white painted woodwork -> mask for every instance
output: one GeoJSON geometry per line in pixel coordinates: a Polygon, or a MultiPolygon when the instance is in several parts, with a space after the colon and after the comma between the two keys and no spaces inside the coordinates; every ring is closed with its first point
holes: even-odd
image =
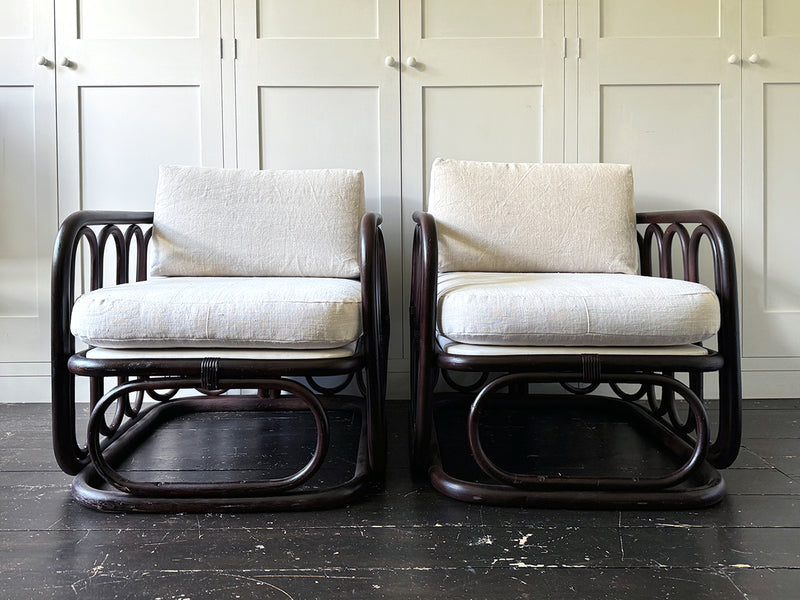
{"type": "MultiPolygon", "coordinates": [[[[33,40],[35,36],[35,20],[34,16],[35,8],[35,3],[31,0],[4,0],[0,5],[0,40],[7,40],[15,39],[22,40],[33,40]]],[[[42,33],[40,28],[38,33],[42,33]]]]}
{"type": "Polygon", "coordinates": [[[236,62],[235,58],[237,47],[235,27],[235,0],[220,0],[220,54],[222,55],[221,70],[223,137],[222,145],[223,153],[223,166],[227,168],[233,168],[237,166],[237,140],[236,133],[237,129],[236,116],[236,62]]]}
{"type": "Polygon", "coordinates": [[[130,0],[117,1],[113,11],[101,0],[66,0],[56,5],[56,34],[58,55],[72,62],[71,66],[56,66],[58,96],[57,100],[60,218],[80,208],[133,209],[152,209],[159,163],[223,166],[223,151],[220,41],[220,4],[218,0],[178,0],[169,2],[130,0]]]}
{"type": "MultiPolygon", "coordinates": [[[[53,241],[57,226],[54,80],[52,60],[54,55],[52,7],[42,0],[16,0],[0,3],[0,150],[0,282],[0,373],[8,377],[3,379],[23,388],[41,390],[41,371],[38,362],[49,358],[50,267],[53,241]],[[44,56],[50,65],[37,65],[39,56],[44,56]]],[[[18,400],[15,395],[1,399],[18,400]]]]}
{"type": "MultiPolygon", "coordinates": [[[[719,212],[722,202],[719,165],[721,158],[719,117],[720,109],[719,86],[715,84],[683,84],[623,85],[603,85],[600,89],[600,124],[599,157],[604,163],[634,163],[636,207],[643,210],[683,208],[705,208],[719,212]]],[[[580,129],[579,135],[589,137],[593,134],[580,129]]]]}
{"type": "MultiPolygon", "coordinates": [[[[259,38],[304,38],[377,39],[379,35],[379,3],[374,0],[338,0],[334,2],[321,2],[317,0],[254,0],[257,17],[257,34],[259,38]]],[[[388,8],[385,3],[382,8],[388,8]]]]}
{"type": "Polygon", "coordinates": [[[800,3],[789,0],[754,0],[743,3],[743,29],[742,52],[744,56],[758,55],[759,59],[755,64],[748,62],[742,65],[742,117],[743,129],[742,160],[743,190],[742,271],[743,355],[746,368],[763,370],[800,370],[800,271],[797,266],[800,247],[797,225],[800,214],[798,199],[800,180],[797,157],[800,152],[800,3]]]}
{"type": "Polygon", "coordinates": [[[81,153],[80,173],[81,183],[81,207],[88,209],[110,208],[134,210],[152,210],[159,163],[202,165],[201,93],[199,86],[104,86],[82,86],[79,90],[80,117],[79,142],[81,153]]]}
{"type": "Polygon", "coordinates": [[[538,0],[506,0],[502,2],[492,3],[490,7],[486,3],[468,2],[461,0],[421,0],[421,18],[422,36],[427,39],[442,38],[499,38],[530,37],[541,32],[543,27],[542,2],[538,0]]]}
{"type": "MultiPolygon", "coordinates": [[[[392,321],[399,325],[404,319],[401,275],[402,271],[400,193],[400,96],[398,8],[395,0],[349,0],[333,3],[322,3],[311,0],[264,0],[236,4],[236,34],[238,41],[236,76],[238,166],[244,168],[285,169],[327,168],[352,168],[364,171],[367,209],[383,213],[390,277],[392,321]]],[[[391,359],[401,359],[401,335],[394,334],[390,351],[391,359]]],[[[267,238],[281,232],[264,232],[267,238]]]]}
{"type": "Polygon", "coordinates": [[[579,86],[577,105],[577,155],[570,139],[566,155],[582,162],[625,162],[633,165],[637,210],[692,208],[705,208],[720,214],[736,234],[740,226],[740,166],[740,14],[737,2],[712,0],[683,0],[668,3],[657,0],[579,0],[579,29],[582,51],[578,64],[579,86]],[[728,59],[735,54],[734,65],[728,59]]]}
{"type": "MultiPolygon", "coordinates": [[[[405,245],[403,298],[408,298],[413,227],[411,214],[425,206],[431,164],[436,156],[472,160],[536,162],[563,162],[564,78],[562,43],[564,32],[564,6],[560,0],[516,0],[500,3],[446,0],[401,0],[401,56],[416,58],[415,67],[402,67],[403,226],[405,245]]],[[[407,343],[406,323],[404,318],[393,330],[407,343]]]]}
{"type": "Polygon", "coordinates": [[[166,3],[162,0],[114,0],[112,11],[107,0],[80,0],[78,7],[78,37],[85,40],[92,39],[102,40],[115,39],[165,39],[196,38],[200,37],[200,15],[199,11],[201,0],[170,0],[166,3]]]}
{"type": "Polygon", "coordinates": [[[49,274],[52,243],[59,220],[78,208],[151,209],[159,163],[256,168],[355,168],[364,170],[368,209],[382,212],[388,249],[392,321],[390,394],[407,395],[407,335],[406,324],[412,211],[424,207],[431,161],[437,156],[493,161],[626,162],[634,165],[637,206],[640,210],[703,207],[722,214],[734,236],[740,273],[744,383],[747,397],[795,395],[800,363],[800,272],[796,269],[800,139],[800,1],[788,0],[479,0],[116,0],[113,5],[103,0],[1,0],[0,5],[0,225],[0,379],[16,400],[46,400],[49,352],[49,274]]]}
{"type": "MultiPolygon", "coordinates": [[[[719,0],[599,0],[600,20],[600,37],[607,38],[688,38],[717,37],[720,31],[719,0]]],[[[581,2],[581,10],[585,9],[581,2]]]]}

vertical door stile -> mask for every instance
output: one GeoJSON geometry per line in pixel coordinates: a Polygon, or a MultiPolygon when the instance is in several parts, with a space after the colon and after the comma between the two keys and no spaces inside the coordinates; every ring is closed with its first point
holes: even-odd
{"type": "Polygon", "coordinates": [[[5,4],[0,19],[0,144],[5,150],[0,156],[0,203],[4,209],[0,223],[0,370],[7,399],[21,401],[46,399],[49,368],[49,286],[52,245],[57,225],[57,210],[55,136],[55,69],[53,5],[46,0],[19,0],[5,4]]]}
{"type": "Polygon", "coordinates": [[[742,240],[743,352],[743,366],[747,373],[745,393],[779,395],[790,389],[795,390],[800,383],[800,280],[795,258],[800,251],[796,223],[800,216],[797,191],[800,186],[800,173],[797,168],[797,157],[800,152],[800,122],[797,111],[800,97],[800,3],[775,0],[743,2],[743,36],[741,54],[742,86],[742,182],[743,192],[742,215],[742,240]]]}

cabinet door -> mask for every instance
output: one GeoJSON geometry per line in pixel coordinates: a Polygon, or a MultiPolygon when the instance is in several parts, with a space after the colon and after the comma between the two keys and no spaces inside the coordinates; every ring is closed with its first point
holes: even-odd
{"type": "MultiPolygon", "coordinates": [[[[399,274],[401,270],[400,232],[400,103],[398,66],[386,63],[386,57],[397,59],[399,44],[397,0],[344,0],[333,2],[310,0],[262,0],[237,3],[235,20],[238,51],[236,73],[238,167],[256,169],[352,168],[364,172],[367,210],[383,213],[390,277],[392,322],[402,322],[399,274]]],[[[400,337],[394,334],[389,356],[398,358],[400,337]]]]}
{"type": "Polygon", "coordinates": [[[78,208],[152,210],[159,163],[223,166],[222,142],[220,0],[116,0],[112,11],[104,0],[67,0],[56,3],[58,114],[59,204],[61,218],[78,208]]]}
{"type": "MultiPolygon", "coordinates": [[[[503,162],[563,162],[564,100],[564,64],[562,56],[564,29],[564,8],[562,0],[512,0],[501,2],[470,0],[401,0],[403,195],[403,220],[407,257],[411,257],[412,228],[411,214],[425,206],[431,164],[436,157],[503,162]]],[[[404,296],[408,298],[409,264],[407,259],[404,296]]]]}
{"type": "MultiPolygon", "coordinates": [[[[743,6],[743,92],[742,96],[743,132],[743,238],[742,272],[744,365],[748,370],[800,371],[800,275],[797,258],[800,253],[798,226],[800,219],[800,171],[797,158],[800,153],[800,4],[793,0],[747,0],[743,6]]],[[[764,373],[767,382],[778,373],[764,373]]],[[[796,394],[796,386],[789,393],[796,394]]]]}
{"type": "Polygon", "coordinates": [[[580,40],[577,161],[583,162],[612,162],[633,164],[637,210],[705,208],[720,214],[736,234],[739,224],[740,170],[740,2],[736,0],[578,0],[580,40]]]}
{"type": "MultiPolygon", "coordinates": [[[[57,225],[53,51],[52,3],[41,0],[8,0],[0,4],[0,63],[2,67],[0,78],[0,202],[2,209],[0,220],[0,364],[0,375],[10,375],[14,384],[8,388],[23,393],[27,385],[19,385],[23,381],[30,383],[38,376],[44,384],[49,370],[45,363],[49,358],[49,279],[53,242],[57,225]],[[36,61],[38,55],[50,62],[40,65],[36,61]]],[[[14,394],[7,399],[24,402],[25,396],[14,394]]],[[[35,397],[39,402],[47,397],[35,397]]]]}

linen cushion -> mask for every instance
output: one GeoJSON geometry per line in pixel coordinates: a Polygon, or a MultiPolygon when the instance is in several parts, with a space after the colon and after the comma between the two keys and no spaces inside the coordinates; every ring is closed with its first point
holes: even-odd
{"type": "Polygon", "coordinates": [[[716,294],[703,285],[679,280],[620,274],[523,274],[455,272],[439,275],[437,320],[440,333],[451,340],[466,344],[510,346],[661,346],[699,342],[715,334],[720,324],[719,304],[716,294]]]}
{"type": "Polygon", "coordinates": [[[181,347],[320,349],[342,347],[357,339],[361,332],[360,306],[361,296],[360,282],[350,279],[281,277],[277,278],[252,278],[183,277],[156,279],[95,290],[79,297],[73,306],[71,332],[87,345],[109,348],[148,348],[181,347]]]}
{"type": "Polygon", "coordinates": [[[359,276],[359,225],[365,209],[363,174],[350,170],[256,171],[175,166],[161,166],[154,208],[151,275],[166,276],[276,276],[355,277],[359,276]]]}
{"type": "Polygon", "coordinates": [[[629,165],[597,164],[545,164],[497,163],[436,159],[433,164],[427,210],[436,218],[439,247],[439,271],[636,273],[638,265],[632,171],[629,165]]]}

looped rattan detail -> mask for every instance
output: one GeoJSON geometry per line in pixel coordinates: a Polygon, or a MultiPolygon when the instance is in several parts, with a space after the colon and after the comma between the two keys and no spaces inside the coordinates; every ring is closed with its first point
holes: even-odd
{"type": "Polygon", "coordinates": [[[499,466],[489,458],[481,442],[479,422],[481,414],[486,405],[496,396],[496,390],[521,383],[543,383],[563,379],[563,375],[543,373],[517,373],[500,377],[486,385],[478,394],[470,407],[468,419],[468,437],[471,450],[477,465],[490,477],[504,484],[525,489],[540,489],[553,488],[577,490],[600,490],[611,491],[634,490],[657,490],[675,486],[688,478],[703,465],[708,447],[708,421],[702,402],[687,386],[672,378],[653,374],[629,375],[608,375],[603,378],[603,383],[635,383],[662,386],[680,394],[689,404],[692,417],[697,427],[697,436],[689,456],[679,468],[664,477],[632,477],[554,476],[538,474],[512,473],[499,466]]]}
{"type": "MultiPolygon", "coordinates": [[[[195,497],[200,493],[206,496],[254,496],[269,493],[282,492],[300,486],[311,478],[321,466],[328,449],[330,434],[328,419],[319,399],[307,388],[296,382],[287,380],[238,380],[237,385],[280,389],[286,391],[308,408],[314,418],[317,430],[315,450],[309,460],[298,472],[285,477],[253,482],[234,481],[207,483],[186,483],[144,482],[134,481],[123,476],[110,465],[102,450],[99,423],[103,421],[105,410],[122,395],[143,390],[175,386],[174,381],[152,379],[134,381],[121,384],[106,394],[92,411],[88,426],[88,448],[93,467],[107,483],[124,493],[152,497],[195,497]]],[[[194,378],[181,381],[180,388],[202,387],[202,382],[194,378]]],[[[213,365],[210,370],[217,371],[216,359],[203,359],[213,365]]],[[[220,386],[220,380],[209,379],[209,383],[220,386]]]]}

